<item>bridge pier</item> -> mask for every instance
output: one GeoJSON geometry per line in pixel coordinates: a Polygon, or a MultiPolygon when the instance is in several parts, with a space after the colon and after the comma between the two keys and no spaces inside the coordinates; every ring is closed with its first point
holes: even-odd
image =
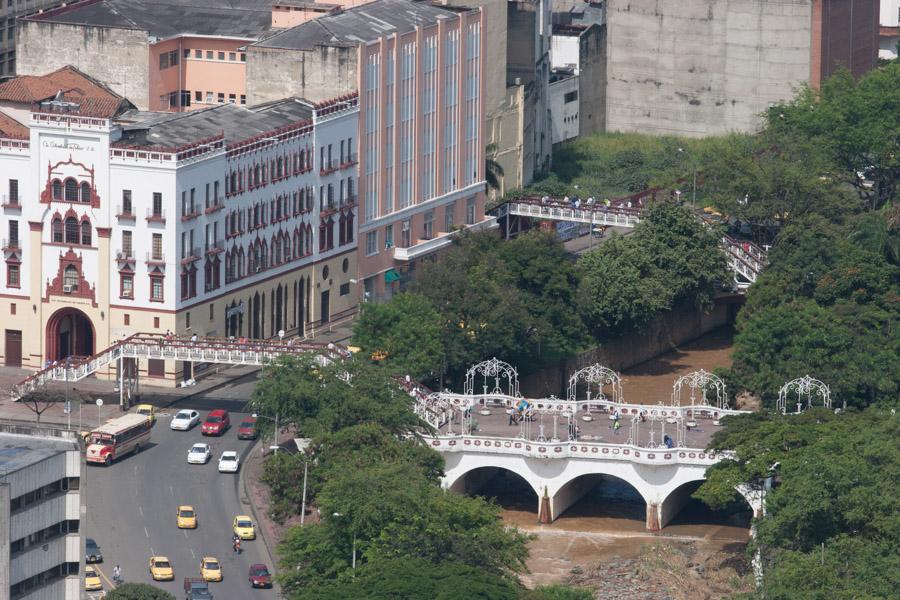
{"type": "Polygon", "coordinates": [[[590,477],[579,477],[560,488],[553,497],[549,499],[549,519],[547,523],[553,522],[562,514],[582,498],[597,485],[597,480],[590,477]]]}

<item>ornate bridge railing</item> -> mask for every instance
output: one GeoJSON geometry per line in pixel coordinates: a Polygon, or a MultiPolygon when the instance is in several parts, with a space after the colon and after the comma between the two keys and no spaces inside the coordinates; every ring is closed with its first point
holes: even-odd
{"type": "Polygon", "coordinates": [[[668,448],[654,449],[630,445],[575,441],[549,442],[539,442],[526,440],[483,436],[435,436],[425,438],[431,447],[440,452],[478,452],[488,454],[525,456],[531,458],[560,459],[579,459],[623,461],[652,465],[669,465],[684,464],[708,466],[728,457],[728,453],[715,453],[702,449],[680,448],[668,448]]]}

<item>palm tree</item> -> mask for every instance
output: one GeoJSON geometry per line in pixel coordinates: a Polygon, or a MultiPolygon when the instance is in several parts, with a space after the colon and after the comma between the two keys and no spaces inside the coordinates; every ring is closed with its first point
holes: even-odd
{"type": "Polygon", "coordinates": [[[504,175],[504,169],[496,159],[496,155],[499,149],[497,143],[492,143],[486,146],[485,153],[485,177],[488,188],[499,192],[501,189],[501,181],[504,175]]]}

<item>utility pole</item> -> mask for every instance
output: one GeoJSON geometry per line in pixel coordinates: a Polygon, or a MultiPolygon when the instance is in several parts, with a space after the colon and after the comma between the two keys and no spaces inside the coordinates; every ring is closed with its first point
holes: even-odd
{"type": "Polygon", "coordinates": [[[301,528],[304,524],[306,504],[307,482],[308,466],[308,462],[306,461],[305,450],[304,453],[304,475],[302,493],[301,519],[300,522],[301,528]]]}

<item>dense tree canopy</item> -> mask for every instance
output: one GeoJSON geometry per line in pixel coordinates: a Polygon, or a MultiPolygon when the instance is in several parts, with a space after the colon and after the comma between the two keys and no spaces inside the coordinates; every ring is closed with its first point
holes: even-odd
{"type": "Polygon", "coordinates": [[[885,598],[894,596],[900,582],[900,500],[896,492],[896,482],[900,480],[900,417],[887,406],[874,406],[862,412],[835,413],[819,408],[797,415],[779,416],[768,413],[726,418],[726,427],[715,434],[711,448],[733,450],[735,459],[723,461],[709,470],[707,480],[695,495],[714,506],[721,506],[734,497],[734,486],[748,482],[760,483],[772,475],[776,484],[766,497],[766,518],[757,522],[757,544],[764,561],[764,593],[768,598],[885,598]]]}
{"type": "Polygon", "coordinates": [[[498,356],[524,367],[568,357],[584,345],[585,337],[574,299],[578,278],[574,263],[565,253],[561,244],[547,233],[534,232],[508,242],[489,232],[460,236],[450,250],[432,262],[423,265],[420,277],[422,284],[414,286],[415,293],[401,294],[386,304],[365,306],[354,328],[354,341],[367,355],[385,353],[384,361],[393,372],[404,373],[434,384],[442,371],[457,377],[472,364],[490,356],[498,356]]]}
{"type": "Polygon", "coordinates": [[[686,207],[672,202],[658,202],[645,209],[642,220],[632,236],[610,240],[584,256],[579,262],[583,275],[579,295],[579,306],[598,336],[606,338],[642,328],[663,311],[682,305],[694,305],[702,309],[711,304],[718,283],[729,280],[724,255],[719,248],[720,236],[715,229],[704,224],[686,207]]]}

